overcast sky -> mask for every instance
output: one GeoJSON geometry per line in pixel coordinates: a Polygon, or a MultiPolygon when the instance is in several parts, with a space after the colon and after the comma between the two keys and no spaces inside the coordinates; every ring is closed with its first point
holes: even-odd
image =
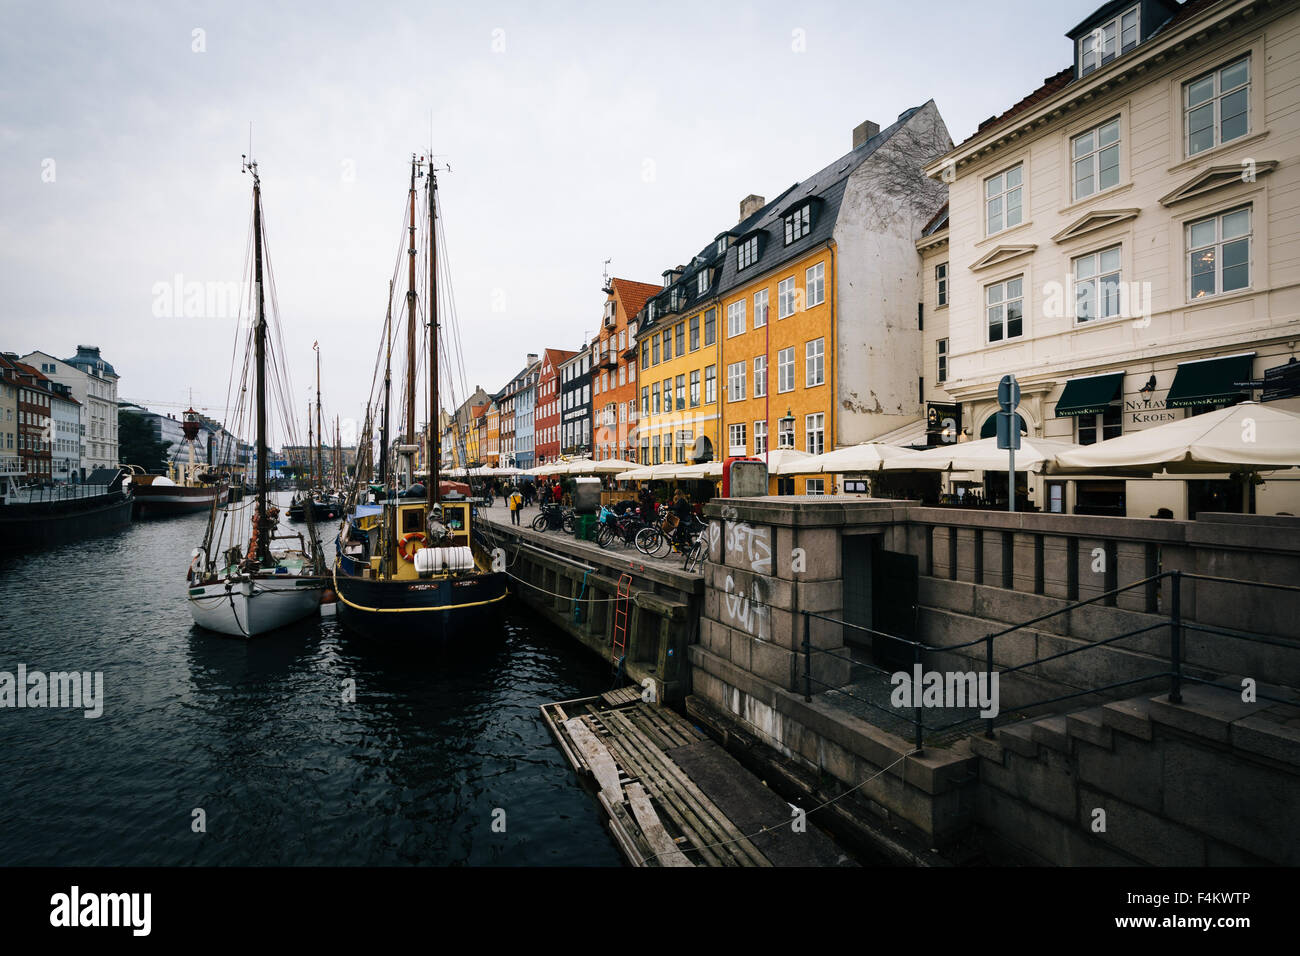
{"type": "Polygon", "coordinates": [[[532,350],[577,347],[597,328],[603,303],[600,282],[605,258],[614,276],[653,282],[737,220],[739,199],[752,192],[771,197],[848,151],[853,127],[867,118],[887,126],[904,110],[933,98],[957,142],[1071,62],[1066,32],[1100,4],[1097,0],[900,3],[545,3],[41,3],[5,3],[0,49],[0,350],[71,356],[78,344],[99,345],[121,376],[120,395],[168,411],[189,399],[221,418],[236,319],[155,315],[158,283],[239,281],[245,259],[251,186],[239,170],[251,125],[296,402],[304,408],[314,376],[312,341],[322,343],[326,415],[359,418],[367,395],[401,230],[410,152],[432,148],[452,170],[440,176],[440,193],[470,388],[499,389],[532,350]]]}

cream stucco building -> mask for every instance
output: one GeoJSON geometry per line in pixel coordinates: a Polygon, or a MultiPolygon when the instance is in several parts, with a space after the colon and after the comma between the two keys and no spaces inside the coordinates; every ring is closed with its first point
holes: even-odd
{"type": "MultiPolygon", "coordinates": [[[[963,425],[973,439],[992,434],[998,379],[1013,372],[1022,387],[1021,413],[1027,434],[1089,443],[1252,398],[1300,413],[1300,376],[1285,367],[1299,354],[1300,330],[1300,3],[1254,0],[1132,0],[1109,3],[1069,32],[1072,64],[926,169],[950,186],[947,251],[934,242],[919,242],[926,269],[947,258],[946,390],[962,405],[963,425]],[[1272,388],[1252,390],[1250,382],[1267,378],[1272,388]]],[[[1181,519],[1201,510],[1234,510],[1241,506],[1226,475],[1200,480],[1029,480],[1028,493],[1042,510],[1147,516],[1164,507],[1181,519]]],[[[1276,473],[1255,490],[1258,513],[1300,512],[1300,481],[1276,473]]],[[[927,366],[939,362],[927,335],[927,366]]]]}

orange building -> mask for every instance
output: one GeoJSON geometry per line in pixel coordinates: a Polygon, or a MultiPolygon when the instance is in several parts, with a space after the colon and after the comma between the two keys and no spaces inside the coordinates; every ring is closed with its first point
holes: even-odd
{"type": "Polygon", "coordinates": [[[591,345],[592,364],[591,383],[593,458],[600,460],[615,458],[636,461],[638,424],[636,318],[648,299],[661,290],[657,285],[613,277],[603,289],[607,295],[599,333],[591,345]]]}

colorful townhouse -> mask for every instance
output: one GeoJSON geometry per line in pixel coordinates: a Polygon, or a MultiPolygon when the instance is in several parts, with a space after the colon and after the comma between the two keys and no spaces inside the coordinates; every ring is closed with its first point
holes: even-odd
{"type": "Polygon", "coordinates": [[[576,356],[578,352],[549,348],[544,350],[540,364],[537,386],[537,402],[535,418],[537,464],[554,462],[560,457],[562,449],[561,425],[562,420],[560,371],[564,363],[576,356]]]}
{"type": "Polygon", "coordinates": [[[637,317],[648,299],[660,291],[658,285],[611,277],[603,288],[606,295],[599,332],[590,343],[591,363],[593,457],[599,460],[616,458],[637,461],[639,407],[637,390],[638,364],[636,341],[637,317]]]}
{"type": "MultiPolygon", "coordinates": [[[[721,455],[758,455],[780,448],[815,454],[874,439],[922,419],[926,396],[923,375],[923,282],[916,240],[946,201],[944,186],[926,177],[925,166],[952,148],[947,129],[933,101],[904,111],[886,130],[869,121],[853,130],[851,150],[806,180],[791,186],[770,202],[752,194],[741,202],[739,222],[718,237],[708,268],[714,275],[719,350],[717,360],[721,455]]],[[[829,475],[772,481],[773,492],[818,494],[832,491],[829,475]]]]}

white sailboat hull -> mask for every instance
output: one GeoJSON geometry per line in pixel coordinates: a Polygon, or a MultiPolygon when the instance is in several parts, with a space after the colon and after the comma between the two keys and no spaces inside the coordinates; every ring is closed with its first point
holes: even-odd
{"type": "Polygon", "coordinates": [[[252,637],[280,628],[317,613],[327,581],[323,578],[292,575],[264,575],[232,582],[227,589],[227,581],[221,580],[204,585],[191,584],[188,589],[188,598],[194,622],[203,628],[236,637],[252,637]]]}

